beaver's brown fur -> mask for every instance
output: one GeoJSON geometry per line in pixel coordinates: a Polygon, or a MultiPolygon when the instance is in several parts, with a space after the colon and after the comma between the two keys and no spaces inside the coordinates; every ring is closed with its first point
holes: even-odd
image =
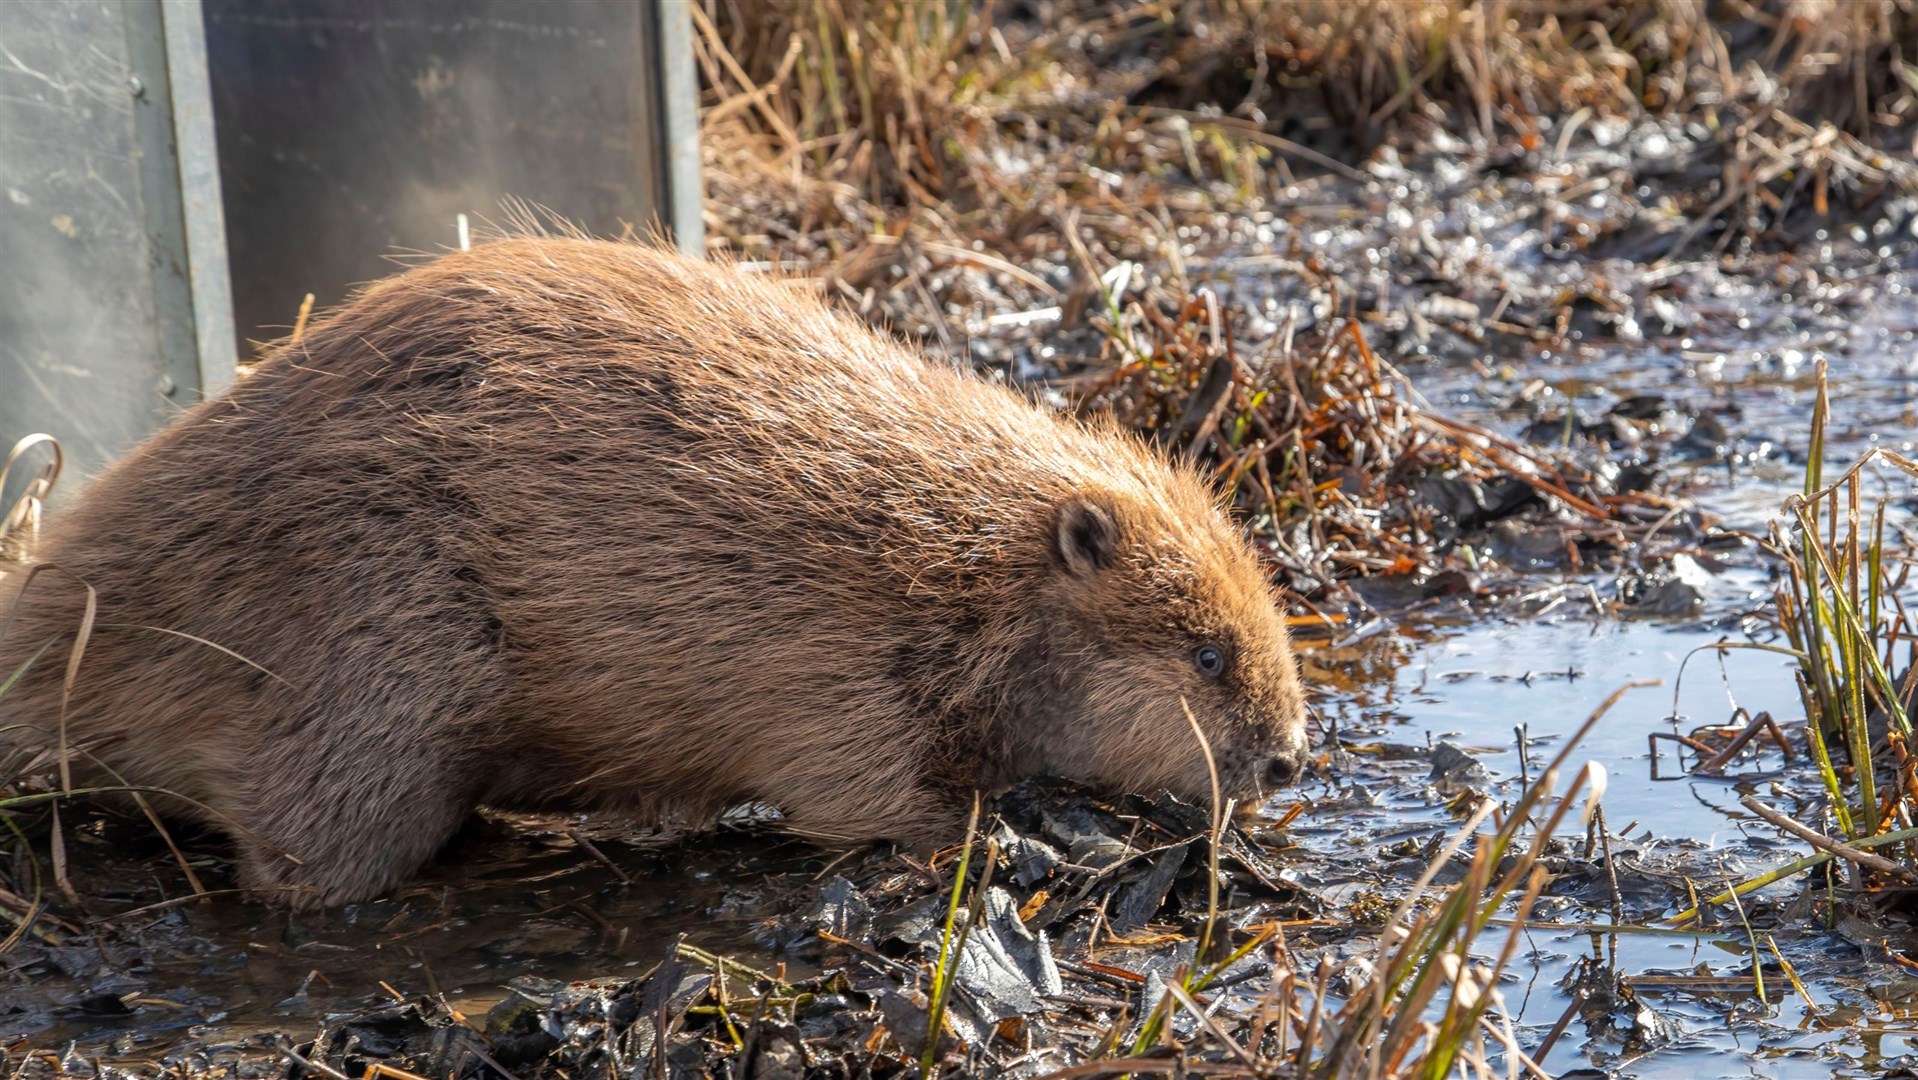
{"type": "Polygon", "coordinates": [[[1043,772],[1119,788],[1208,796],[1208,769],[1183,707],[1206,733],[1228,795],[1287,779],[1304,753],[1303,697],[1285,630],[1253,554],[1198,480],[1119,431],[1069,420],[971,375],[921,359],[782,282],[632,244],[525,237],[485,244],[382,281],[110,469],[54,518],[37,560],[53,566],[26,590],[0,652],[0,673],[53,642],[0,707],[0,723],[58,730],[65,657],[81,615],[81,580],[97,591],[98,611],[66,712],[67,739],[134,784],[160,789],[235,836],[248,885],[291,890],[296,904],[346,902],[378,894],[419,869],[478,804],[701,816],[756,798],[781,807],[792,830],[825,837],[956,841],[967,793],[1043,772]]]}

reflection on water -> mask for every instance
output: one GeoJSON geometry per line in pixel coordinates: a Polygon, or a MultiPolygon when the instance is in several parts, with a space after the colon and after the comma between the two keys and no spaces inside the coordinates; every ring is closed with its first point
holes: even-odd
{"type": "MultiPolygon", "coordinates": [[[[1804,854],[1738,805],[1740,794],[1809,780],[1803,769],[1787,773],[1775,748],[1756,748],[1722,779],[1686,776],[1668,740],[1653,761],[1648,735],[1728,722],[1735,708],[1800,716],[1788,658],[1749,650],[1694,652],[1726,636],[1713,622],[1675,626],[1572,614],[1545,621],[1473,623],[1376,636],[1353,646],[1317,648],[1306,661],[1338,688],[1320,707],[1326,724],[1359,753],[1353,765],[1304,789],[1311,806],[1292,835],[1317,857],[1306,865],[1330,910],[1420,863],[1425,849],[1411,844],[1405,870],[1392,865],[1393,841],[1446,835],[1458,825],[1432,784],[1427,756],[1394,755],[1389,747],[1452,743],[1489,770],[1492,789],[1513,795],[1520,775],[1534,776],[1609,691],[1631,680],[1662,679],[1665,685],[1626,694],[1589,735],[1572,761],[1602,761],[1610,779],[1605,799],[1626,923],[1652,927],[1681,907],[1687,879],[1706,894],[1804,854]],[[1690,654],[1690,663],[1674,700],[1674,675],[1690,654]],[[1518,728],[1529,741],[1522,761],[1518,728]]],[[[1859,924],[1828,935],[1815,922],[1773,931],[1772,938],[1812,993],[1810,1009],[1766,951],[1767,1005],[1752,993],[1751,944],[1737,925],[1690,934],[1551,930],[1549,925],[1612,925],[1607,888],[1572,886],[1560,900],[1543,902],[1504,993],[1534,1047],[1575,1004],[1575,989],[1610,985],[1610,972],[1625,974],[1642,1008],[1594,1007],[1590,1019],[1576,1014],[1543,1063],[1554,1072],[1582,1067],[1622,1069],[1624,1075],[1825,1076],[1829,1070],[1885,1068],[1886,1060],[1918,1052],[1918,980],[1883,948],[1887,931],[1859,924]],[[1741,1060],[1724,1072],[1727,1052],[1741,1060]]],[[[1721,582],[1714,609],[1736,610],[1764,583],[1749,573],[1721,582]]],[[[1803,891],[1802,879],[1762,889],[1758,897],[1791,898],[1803,891]]]]}
{"type": "Polygon", "coordinates": [[[1662,679],[1664,686],[1631,691],[1586,738],[1577,757],[1604,762],[1611,782],[1604,801],[1616,829],[1633,820],[1656,826],[1661,834],[1716,842],[1728,831],[1724,809],[1743,817],[1725,780],[1685,777],[1671,742],[1662,743],[1656,780],[1648,735],[1728,722],[1736,706],[1788,716],[1797,700],[1788,659],[1775,654],[1748,650],[1708,651],[1694,656],[1681,683],[1674,676],[1688,655],[1725,637],[1717,628],[1678,630],[1602,617],[1455,628],[1411,645],[1387,689],[1380,691],[1368,716],[1380,738],[1419,743],[1447,741],[1459,745],[1501,778],[1522,775],[1517,728],[1524,731],[1532,774],[1612,689],[1635,680],[1662,679]]]}
{"type": "MultiPolygon", "coordinates": [[[[138,823],[113,823],[75,840],[74,884],[113,932],[75,936],[58,948],[25,943],[13,955],[0,1027],[44,1046],[73,1042],[119,1054],[159,1054],[186,1036],[208,1048],[229,1044],[257,1031],[310,1032],[321,1016],[402,995],[441,994],[469,1015],[482,1015],[522,975],[564,980],[635,973],[657,962],[681,934],[710,949],[758,955],[772,942],[759,924],[765,913],[805,906],[812,898],[820,853],[796,844],[725,836],[677,846],[603,830],[588,835],[566,822],[488,819],[472,824],[424,879],[389,899],[324,914],[299,917],[225,896],[181,904],[184,884],[163,845],[138,823]]],[[[209,889],[226,885],[223,866],[198,867],[209,889]]],[[[219,851],[216,840],[186,838],[189,851],[219,851]]]]}

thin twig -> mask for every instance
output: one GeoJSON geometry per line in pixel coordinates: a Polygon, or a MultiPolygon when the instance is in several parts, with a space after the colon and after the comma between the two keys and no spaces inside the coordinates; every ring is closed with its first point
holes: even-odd
{"type": "Polygon", "coordinates": [[[1918,881],[1918,874],[1896,862],[1831,839],[1748,795],[1741,798],[1741,805],[1768,822],[1821,850],[1858,865],[1892,875],[1908,882],[1918,881]]]}

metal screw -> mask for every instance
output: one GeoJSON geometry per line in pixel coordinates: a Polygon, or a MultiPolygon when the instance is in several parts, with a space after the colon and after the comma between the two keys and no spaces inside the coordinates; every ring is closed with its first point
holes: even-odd
{"type": "Polygon", "coordinates": [[[136,98],[144,98],[145,86],[143,80],[136,74],[131,74],[127,80],[127,88],[132,95],[136,98]]]}
{"type": "Polygon", "coordinates": [[[158,388],[163,395],[170,397],[174,395],[177,391],[177,385],[174,379],[168,375],[162,375],[159,381],[158,388]]]}

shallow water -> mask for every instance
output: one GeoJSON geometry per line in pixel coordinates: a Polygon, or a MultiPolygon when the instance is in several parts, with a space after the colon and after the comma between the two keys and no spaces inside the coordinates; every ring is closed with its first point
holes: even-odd
{"type": "MultiPolygon", "coordinates": [[[[1671,915],[1669,882],[1635,877],[1633,866],[1650,865],[1661,875],[1691,873],[1702,889],[1785,862],[1792,854],[1761,821],[1748,837],[1741,825],[1752,818],[1736,801],[1752,782],[1686,777],[1668,741],[1654,762],[1648,735],[1726,721],[1737,703],[1787,716],[1795,699],[1789,667],[1774,653],[1727,652],[1722,673],[1710,653],[1694,659],[1674,701],[1673,677],[1689,651],[1720,638],[1719,629],[1625,622],[1587,612],[1542,620],[1442,628],[1366,642],[1374,656],[1364,665],[1375,677],[1325,709],[1348,744],[1451,742],[1478,760],[1506,793],[1522,774],[1536,778],[1561,744],[1611,690],[1633,680],[1660,679],[1665,685],[1628,692],[1572,754],[1574,769],[1587,760],[1604,763],[1609,783],[1603,803],[1616,848],[1628,923],[1671,915]],[[1528,740],[1524,762],[1517,747],[1521,725],[1528,740]]],[[[1308,800],[1328,803],[1325,812],[1309,811],[1292,832],[1306,847],[1345,859],[1319,867],[1313,885],[1335,898],[1374,882],[1373,868],[1348,856],[1389,839],[1449,835],[1455,824],[1429,786],[1426,761],[1406,761],[1396,781],[1367,786],[1362,803],[1327,781],[1306,789],[1308,800]],[[1345,880],[1326,866],[1344,866],[1345,880]]],[[[1534,931],[1527,938],[1533,950],[1510,968],[1523,984],[1504,989],[1536,1045],[1572,1000],[1558,986],[1578,963],[1595,955],[1624,972],[1691,970],[1703,961],[1719,972],[1745,963],[1746,945],[1729,954],[1710,936],[1680,938],[1534,931]]],[[[1653,1000],[1649,1003],[1690,1032],[1639,1062],[1689,1070],[1709,1054],[1715,1066],[1736,1043],[1725,1029],[1725,1010],[1687,1001],[1653,1000]]],[[[1550,1067],[1616,1064],[1620,1049],[1595,1039],[1587,1047],[1576,1026],[1555,1048],[1550,1067]]],[[[1609,924],[1615,920],[1602,904],[1568,903],[1542,914],[1539,922],[1609,924]]],[[[1780,766],[1775,750],[1744,764],[1747,770],[1780,766]]],[[[1794,1022],[1781,1010],[1767,1021],[1774,1025],[1794,1022]]]]}
{"type": "MultiPolygon", "coordinates": [[[[1761,738],[1722,778],[1685,775],[1696,756],[1652,735],[1744,722],[1737,709],[1790,721],[1803,718],[1789,658],[1759,651],[1710,649],[1721,640],[1744,641],[1770,603],[1770,585],[1749,554],[1732,554],[1704,586],[1704,614],[1681,620],[1624,619],[1595,609],[1608,583],[1597,577],[1540,589],[1519,611],[1550,605],[1543,617],[1452,618],[1315,651],[1307,661],[1339,688],[1320,708],[1346,742],[1454,743],[1482,763],[1507,790],[1522,775],[1536,776],[1561,743],[1614,688],[1643,679],[1663,684],[1626,693],[1577,748],[1571,761],[1603,763],[1609,783],[1604,799],[1629,924],[1650,924],[1683,908],[1680,880],[1713,892],[1805,853],[1739,805],[1739,798],[1815,784],[1801,758],[1796,768],[1761,738]]],[[[1809,1008],[1766,953],[1767,1005],[1752,993],[1751,943],[1737,927],[1690,936],[1533,929],[1504,992],[1533,1048],[1574,1001],[1567,988],[1574,973],[1594,967],[1631,975],[1732,976],[1742,985],[1707,992],[1675,986],[1639,991],[1659,1030],[1637,1036],[1575,1020],[1542,1062],[1553,1073],[1587,1067],[1629,1076],[1869,1075],[1918,1063],[1917,983],[1896,959],[1910,937],[1907,920],[1893,914],[1882,926],[1776,931],[1776,945],[1811,991],[1809,1008]]],[[[1496,381],[1507,387],[1537,378],[1595,413],[1629,393],[1650,393],[1726,415],[1739,460],[1692,466],[1697,498],[1729,526],[1760,534],[1787,497],[1801,488],[1803,439],[1814,393],[1810,359],[1828,357],[1834,419],[1829,478],[1869,446],[1911,447],[1916,307],[1900,275],[1889,276],[1897,302],[1840,326],[1825,315],[1807,319],[1824,327],[1766,347],[1746,328],[1674,348],[1582,349],[1572,356],[1539,355],[1496,381]]],[[[1323,779],[1307,798],[1329,804],[1294,833],[1309,849],[1335,856],[1389,834],[1436,835],[1450,824],[1419,760],[1358,800],[1323,779]]],[[[1428,397],[1490,426],[1514,429],[1499,394],[1437,362],[1411,370],[1428,397]]],[[[1586,901],[1543,911],[1538,923],[1613,923],[1605,903],[1586,901]]],[[[1893,500],[1892,527],[1912,525],[1911,481],[1886,469],[1883,492],[1893,500]]],[[[1803,891],[1802,880],[1789,879],[1758,894],[1789,898],[1803,891]]],[[[1353,883],[1372,878],[1354,865],[1353,883]]]]}

